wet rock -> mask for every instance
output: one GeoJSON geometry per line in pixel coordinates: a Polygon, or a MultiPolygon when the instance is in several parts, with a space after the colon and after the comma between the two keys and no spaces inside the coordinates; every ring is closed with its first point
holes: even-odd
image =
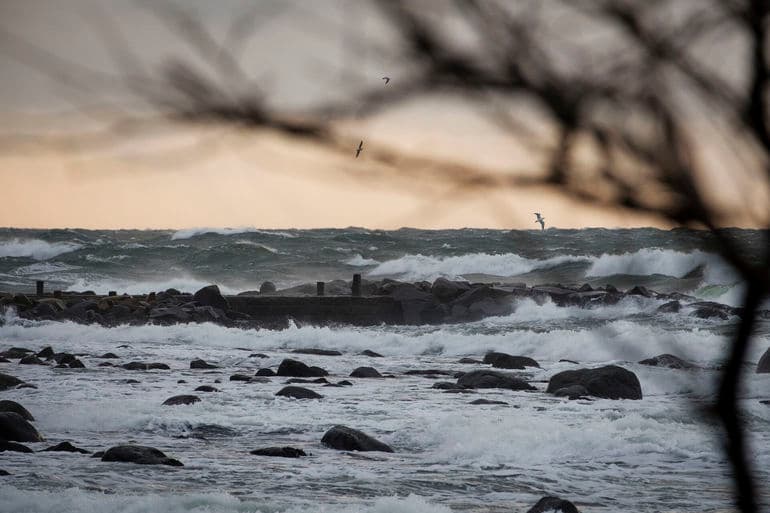
{"type": "Polygon", "coordinates": [[[548,512],[563,513],[580,513],[574,504],[569,501],[561,499],[557,497],[547,496],[542,498],[531,508],[526,513],[544,513],[548,512]]]}
{"type": "Polygon", "coordinates": [[[54,361],[58,364],[69,366],[73,362],[78,358],[74,355],[69,353],[57,353],[53,355],[54,361]]]}
{"type": "Polygon", "coordinates": [[[75,359],[69,363],[68,366],[70,368],[85,368],[85,366],[82,361],[78,359],[75,359]]]}
{"type": "Polygon", "coordinates": [[[177,384],[185,384],[188,382],[185,380],[179,379],[181,380],[177,380],[177,384]]]}
{"type": "Polygon", "coordinates": [[[574,400],[582,398],[590,395],[588,391],[584,386],[580,385],[573,385],[561,388],[553,392],[554,396],[566,397],[570,400],[574,400]]]}
{"type": "Polygon", "coordinates": [[[654,297],[654,294],[650,290],[643,286],[636,286],[625,293],[628,295],[637,295],[649,298],[654,297]]]}
{"type": "Polygon", "coordinates": [[[11,475],[8,471],[1,469],[0,470],[0,476],[7,476],[11,475]]]}
{"type": "Polygon", "coordinates": [[[383,355],[367,349],[367,350],[362,351],[360,354],[364,356],[379,358],[383,357],[383,355]]]}
{"type": "Polygon", "coordinates": [[[121,367],[128,370],[170,370],[170,368],[167,364],[163,363],[155,362],[151,363],[139,362],[134,361],[127,364],[122,365],[121,367]]]}
{"type": "Polygon", "coordinates": [[[113,366],[115,365],[110,362],[102,362],[98,364],[98,367],[115,367],[113,366]]]}
{"type": "Polygon", "coordinates": [[[720,308],[709,306],[700,306],[694,310],[690,315],[702,319],[719,319],[724,320],[728,319],[728,312],[720,308]]]}
{"type": "Polygon", "coordinates": [[[394,452],[392,448],[386,444],[375,439],[358,430],[342,425],[336,425],[327,431],[322,438],[321,442],[325,445],[338,450],[353,451],[365,451],[394,452]]]}
{"type": "Polygon", "coordinates": [[[48,346],[38,352],[36,356],[40,358],[44,358],[49,359],[53,357],[54,353],[52,347],[48,346]]]}
{"type": "Polygon", "coordinates": [[[149,315],[149,319],[159,324],[167,325],[168,324],[181,324],[190,322],[192,316],[183,308],[174,306],[176,307],[157,307],[152,309],[149,315]]]}
{"type": "Polygon", "coordinates": [[[201,359],[195,359],[190,364],[190,369],[214,369],[219,368],[217,365],[211,364],[201,359]]]}
{"type": "Polygon", "coordinates": [[[209,306],[223,310],[229,310],[229,305],[227,301],[220,292],[218,286],[214,285],[210,285],[197,291],[193,296],[193,300],[202,306],[209,306]]]}
{"type": "Polygon", "coordinates": [[[35,421],[35,420],[31,413],[25,408],[20,404],[14,401],[10,400],[0,400],[0,412],[13,412],[18,414],[26,420],[31,421],[35,421]]]}
{"type": "Polygon", "coordinates": [[[330,350],[311,348],[301,348],[299,349],[295,349],[291,351],[292,353],[299,354],[317,355],[326,356],[341,356],[342,354],[341,352],[334,350],[330,350]]]}
{"type": "Polygon", "coordinates": [[[253,353],[248,356],[250,358],[256,358],[265,359],[269,358],[269,356],[261,353],[253,353]]]}
{"type": "Polygon", "coordinates": [[[46,365],[46,363],[45,362],[34,355],[29,355],[20,359],[19,364],[30,365],[46,365]]]}
{"type": "Polygon", "coordinates": [[[404,372],[405,375],[413,375],[429,377],[446,376],[454,376],[455,371],[444,370],[440,369],[413,369],[404,372]]]}
{"type": "Polygon", "coordinates": [[[660,313],[677,313],[681,310],[681,305],[678,300],[674,300],[666,303],[658,307],[656,311],[660,313]]]}
{"type": "Polygon", "coordinates": [[[0,412],[0,440],[22,442],[39,442],[44,440],[38,431],[21,415],[15,412],[6,411],[8,412],[0,412]]]}
{"type": "Polygon", "coordinates": [[[498,352],[490,352],[485,355],[483,363],[490,364],[494,367],[508,369],[524,369],[527,367],[540,367],[537,361],[531,358],[523,356],[514,356],[509,354],[498,352]]]}
{"type": "Polygon", "coordinates": [[[651,366],[671,368],[674,369],[692,369],[698,367],[676,356],[669,354],[662,354],[654,357],[642,360],[638,362],[639,364],[651,366]]]}
{"type": "Polygon", "coordinates": [[[269,377],[274,376],[277,374],[272,369],[266,368],[262,368],[257,371],[255,375],[258,376],[269,377]]]}
{"type": "Polygon", "coordinates": [[[309,366],[299,361],[291,359],[284,359],[279,366],[277,373],[278,376],[298,377],[320,377],[327,376],[329,373],[325,370],[319,367],[309,366]]]}
{"type": "Polygon", "coordinates": [[[461,282],[451,281],[445,278],[441,277],[435,280],[431,287],[431,292],[438,301],[443,303],[447,303],[455,299],[470,289],[470,285],[466,282],[461,282]]]}
{"type": "Polygon", "coordinates": [[[382,376],[377,370],[372,367],[359,367],[351,372],[350,377],[359,378],[381,378],[382,376]]]}
{"type": "Polygon", "coordinates": [[[466,388],[453,382],[440,381],[434,383],[431,388],[436,389],[443,390],[448,390],[461,389],[466,388]]]}
{"type": "Polygon", "coordinates": [[[162,403],[162,405],[170,406],[177,405],[188,405],[196,403],[201,401],[201,399],[194,395],[178,395],[169,398],[162,403]]]}
{"type": "Polygon", "coordinates": [[[196,388],[195,387],[195,391],[204,392],[219,392],[220,390],[215,387],[208,385],[202,385],[196,388]]]}
{"type": "Polygon", "coordinates": [[[350,382],[346,380],[341,380],[343,381],[340,381],[336,384],[343,386],[353,386],[353,383],[350,382]]]}
{"type": "Polygon", "coordinates": [[[478,360],[473,358],[465,357],[458,360],[459,365],[460,364],[481,364],[484,363],[480,360],[478,360]]]}
{"type": "Polygon", "coordinates": [[[279,391],[274,395],[284,397],[290,397],[296,399],[320,399],[325,397],[313,391],[303,387],[293,386],[286,386],[279,391]]]}
{"type": "Polygon", "coordinates": [[[13,347],[0,353],[0,356],[11,359],[19,359],[24,357],[31,353],[35,353],[31,350],[26,348],[13,347]]]}
{"type": "MultiPolygon", "coordinates": [[[[762,356],[757,364],[756,373],[770,373],[770,347],[762,356]]],[[[2,374],[0,374],[0,387],[2,384],[2,374]]]]}
{"type": "Polygon", "coordinates": [[[508,405],[508,403],[503,401],[493,400],[481,399],[477,399],[475,400],[470,402],[467,404],[476,405],[508,405]]]}
{"type": "Polygon", "coordinates": [[[115,354],[111,352],[108,352],[98,357],[98,358],[103,359],[118,359],[119,357],[115,354]]]}
{"type": "Polygon", "coordinates": [[[301,383],[324,384],[328,384],[328,381],[324,378],[309,379],[301,378],[291,378],[284,383],[288,384],[301,383]]]}
{"type": "Polygon", "coordinates": [[[457,384],[464,388],[498,388],[512,390],[536,390],[536,388],[530,385],[525,381],[511,374],[489,370],[477,370],[466,373],[458,379],[457,384]]]}
{"type": "Polygon", "coordinates": [[[265,281],[260,285],[260,289],[259,290],[260,294],[268,294],[275,293],[277,289],[274,283],[269,281],[265,281]]]}
{"type": "Polygon", "coordinates": [[[1,356],[0,357],[0,363],[8,363],[11,361],[6,358],[1,356]]]}
{"type": "Polygon", "coordinates": [[[596,397],[610,399],[642,399],[642,390],[637,376],[632,372],[614,365],[591,369],[583,369],[564,371],[552,376],[548,383],[547,392],[552,393],[560,389],[574,385],[582,385],[587,390],[589,395],[596,397]]]}
{"type": "Polygon", "coordinates": [[[0,440],[0,452],[4,452],[7,451],[12,452],[31,453],[35,451],[26,446],[18,443],[2,440],[0,440]]]}
{"type": "Polygon", "coordinates": [[[254,455],[274,457],[296,458],[308,455],[301,449],[285,446],[287,447],[269,447],[257,449],[250,451],[250,454],[254,455]]]}
{"type": "Polygon", "coordinates": [[[229,380],[232,381],[239,381],[246,382],[251,381],[252,377],[248,375],[240,374],[235,374],[230,376],[229,380]]]}
{"type": "Polygon", "coordinates": [[[573,360],[565,359],[560,359],[559,362],[562,363],[569,363],[577,365],[579,365],[579,362],[573,360]]]}
{"type": "Polygon", "coordinates": [[[146,464],[150,465],[159,464],[173,466],[184,466],[181,462],[175,459],[167,457],[162,451],[151,447],[134,445],[121,445],[110,448],[105,452],[100,461],[109,462],[128,462],[138,464],[146,464]]]}
{"type": "Polygon", "coordinates": [[[49,452],[47,451],[56,452],[76,452],[82,454],[90,454],[90,451],[74,446],[70,443],[65,441],[53,446],[47,448],[42,450],[41,452],[49,452]]]}

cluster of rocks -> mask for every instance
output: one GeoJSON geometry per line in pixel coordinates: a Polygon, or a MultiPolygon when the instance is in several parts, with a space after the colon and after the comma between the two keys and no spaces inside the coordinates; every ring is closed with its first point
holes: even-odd
{"type": "MultiPolygon", "coordinates": [[[[512,314],[517,300],[528,298],[540,303],[550,300],[556,305],[586,308],[616,304],[625,297],[638,296],[668,301],[659,307],[661,313],[676,313],[686,306],[691,315],[699,318],[724,319],[741,314],[741,309],[709,301],[701,301],[681,293],[662,294],[638,285],[624,292],[610,285],[595,288],[587,284],[577,287],[558,285],[527,286],[523,284],[507,284],[501,285],[463,282],[439,278],[432,282],[409,283],[386,279],[379,281],[361,281],[362,295],[368,297],[388,297],[398,304],[398,315],[394,317],[392,311],[383,309],[377,322],[412,324],[433,324],[475,321],[485,317],[512,314]]],[[[318,307],[313,305],[296,306],[294,313],[283,311],[276,315],[251,315],[231,307],[230,301],[222,295],[216,285],[210,285],[191,294],[172,289],[140,296],[97,296],[92,293],[64,293],[57,297],[29,297],[22,294],[0,293],[0,307],[14,307],[22,318],[73,321],[83,323],[96,323],[108,326],[124,324],[171,324],[195,322],[210,322],[229,326],[279,328],[286,327],[290,318],[303,322],[303,318],[313,318],[310,322],[324,324],[323,311],[314,312],[304,311],[318,307]]],[[[315,294],[315,285],[304,285],[278,291],[270,284],[259,291],[248,291],[238,295],[281,298],[301,297],[315,294]]],[[[327,296],[350,296],[350,282],[338,280],[326,285],[327,296]]],[[[355,313],[335,312],[335,322],[357,324],[363,321],[355,313]]],[[[761,312],[762,316],[770,317],[770,312],[761,312]]]]}

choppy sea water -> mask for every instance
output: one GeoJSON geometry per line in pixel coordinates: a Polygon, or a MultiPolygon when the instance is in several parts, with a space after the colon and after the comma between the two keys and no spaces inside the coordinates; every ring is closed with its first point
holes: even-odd
{"type": "MultiPolygon", "coordinates": [[[[180,468],[109,463],[72,453],[0,453],[0,467],[13,474],[0,480],[0,511],[74,511],[373,512],[524,511],[544,495],[558,495],[573,501],[584,511],[731,511],[731,486],[719,429],[699,414],[715,396],[716,379],[738,319],[701,320],[684,314],[659,314],[657,300],[632,296],[613,306],[587,310],[521,301],[512,315],[459,325],[356,328],[348,327],[292,327],[285,331],[242,330],[206,324],[106,328],[65,323],[26,321],[6,312],[0,327],[0,349],[15,346],[81,353],[86,370],[0,363],[0,369],[39,387],[0,392],[0,398],[19,401],[32,412],[47,442],[29,445],[38,450],[64,440],[94,452],[127,441],[157,447],[186,465],[180,468]],[[479,357],[490,349],[536,358],[542,367],[524,372],[538,392],[486,390],[471,394],[449,394],[430,388],[435,380],[403,374],[414,369],[470,370],[481,366],[456,363],[463,356],[479,357]],[[640,401],[567,401],[543,393],[550,375],[577,367],[563,358],[591,367],[614,362],[638,374],[645,397],[640,401]],[[273,377],[269,383],[230,382],[228,376],[276,366],[287,356],[328,369],[336,382],[360,365],[370,365],[397,378],[353,380],[353,387],[333,388],[304,384],[325,396],[322,400],[299,401],[274,397],[286,379],[273,377]],[[363,430],[394,447],[395,453],[344,453],[321,446],[322,433],[336,423],[363,430]],[[116,352],[119,364],[134,360],[167,362],[171,371],[133,371],[99,366],[98,354],[116,352]],[[661,353],[674,353],[704,368],[691,371],[647,367],[634,362],[661,353]],[[277,445],[300,447],[312,455],[298,460],[252,456],[250,449],[277,445]],[[196,393],[203,401],[191,406],[162,407],[165,398],[192,391],[200,384],[215,384],[220,393],[196,393]],[[338,349],[343,356],[291,355],[292,348],[338,349]],[[222,366],[212,371],[189,370],[189,361],[199,357],[222,366]],[[503,400],[509,405],[469,405],[476,398],[503,400]],[[363,349],[378,351],[384,358],[359,356],[363,349]],[[252,352],[266,353],[267,359],[248,358],[252,352]]],[[[415,280],[444,276],[546,283],[643,283],[738,305],[741,283],[697,232],[645,230],[510,232],[481,230],[385,232],[352,229],[301,231],[222,230],[218,233],[145,231],[119,232],[0,230],[0,289],[28,290],[37,275],[60,283],[62,288],[145,292],[173,285],[187,291],[209,282],[221,283],[232,292],[254,288],[267,278],[282,286],[320,279],[347,278],[353,272],[415,280]]],[[[770,398],[770,375],[755,375],[753,367],[770,344],[770,326],[763,320],[746,361],[746,385],[740,393],[755,466],[765,501],[770,459],[770,408],[758,401],[770,398]]],[[[750,250],[757,250],[758,232],[735,231],[750,250]]]]}

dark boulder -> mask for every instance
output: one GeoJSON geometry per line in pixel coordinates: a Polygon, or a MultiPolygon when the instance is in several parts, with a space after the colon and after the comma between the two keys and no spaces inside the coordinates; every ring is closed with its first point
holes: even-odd
{"type": "Polygon", "coordinates": [[[218,286],[214,285],[209,285],[197,291],[193,296],[193,300],[202,306],[209,306],[223,310],[229,310],[229,305],[227,301],[220,292],[218,286]]]}
{"type": "Polygon", "coordinates": [[[39,442],[44,440],[38,431],[20,414],[13,412],[0,412],[0,440],[23,442],[39,442]]]}
{"type": "Polygon", "coordinates": [[[170,406],[177,405],[188,405],[196,403],[201,401],[201,399],[194,395],[178,395],[169,398],[162,403],[162,405],[170,406]]]}
{"type": "Polygon", "coordinates": [[[382,376],[377,370],[372,367],[359,367],[351,372],[350,377],[359,378],[381,378],[382,376]]]}
{"type": "Polygon", "coordinates": [[[447,303],[455,299],[470,289],[470,285],[466,282],[461,282],[451,281],[445,278],[441,277],[435,280],[431,287],[431,292],[438,301],[443,303],[447,303]]]}
{"type": "Polygon", "coordinates": [[[433,383],[431,388],[433,389],[446,390],[463,389],[464,387],[453,382],[440,381],[433,383]]]}
{"type": "Polygon", "coordinates": [[[82,454],[90,454],[90,451],[80,448],[74,446],[70,443],[65,441],[53,446],[47,448],[42,450],[41,452],[45,452],[49,451],[54,452],[76,452],[82,454]]]}
{"type": "Polygon", "coordinates": [[[220,392],[218,391],[220,390],[215,387],[208,385],[202,385],[196,388],[195,387],[195,391],[204,392],[220,392]]]}
{"type": "Polygon", "coordinates": [[[324,378],[309,379],[301,378],[291,378],[284,383],[287,384],[301,383],[324,384],[330,383],[324,378]]]}
{"type": "Polygon", "coordinates": [[[511,374],[489,370],[477,370],[466,373],[458,379],[457,384],[464,388],[497,388],[513,390],[536,390],[536,388],[530,385],[525,381],[511,374]]]}
{"type": "Polygon", "coordinates": [[[574,400],[582,398],[590,395],[588,391],[584,386],[575,384],[577,385],[572,385],[561,388],[553,392],[554,395],[560,397],[566,397],[570,400],[574,400]]]}
{"type": "Polygon", "coordinates": [[[548,383],[547,392],[553,393],[560,389],[575,385],[582,385],[587,390],[589,395],[596,397],[610,399],[642,399],[642,390],[637,376],[632,372],[617,366],[610,365],[593,369],[583,369],[564,371],[552,376],[548,383]]]}
{"type": "Polygon", "coordinates": [[[484,363],[480,360],[472,358],[466,357],[460,359],[457,363],[462,364],[481,364],[484,363]]]}
{"type": "Polygon", "coordinates": [[[728,319],[728,312],[721,308],[714,307],[710,306],[700,306],[694,310],[690,315],[702,319],[717,319],[724,320],[728,319]]]}
{"type": "Polygon", "coordinates": [[[26,446],[18,443],[0,440],[0,452],[4,452],[7,451],[12,452],[31,453],[35,451],[26,446]]]}
{"type": "Polygon", "coordinates": [[[483,399],[477,399],[475,400],[470,402],[467,404],[476,405],[508,405],[508,403],[504,401],[493,400],[483,399]]]}
{"type": "Polygon", "coordinates": [[[14,401],[10,400],[0,400],[0,412],[12,412],[16,413],[20,415],[26,420],[31,421],[35,420],[31,413],[25,408],[20,404],[14,401]]]}
{"type": "Polygon", "coordinates": [[[275,395],[277,396],[294,398],[295,399],[319,399],[323,398],[323,396],[309,389],[303,387],[293,386],[287,386],[278,391],[275,395]]]}
{"type": "Polygon", "coordinates": [[[362,432],[343,425],[336,425],[327,431],[322,438],[321,442],[325,445],[337,450],[354,451],[369,451],[394,452],[390,446],[371,437],[362,432]]]}
{"type": "Polygon", "coordinates": [[[54,353],[52,347],[48,346],[38,352],[36,356],[40,358],[44,358],[48,359],[53,357],[54,353]]]}
{"type": "Polygon", "coordinates": [[[70,368],[85,368],[85,366],[82,361],[76,358],[68,364],[69,369],[70,368]]]}
{"type": "Polygon", "coordinates": [[[1,469],[0,470],[0,476],[7,476],[11,475],[8,471],[1,469]]]}
{"type": "Polygon", "coordinates": [[[205,361],[201,359],[195,359],[197,360],[193,360],[190,364],[190,369],[214,369],[218,368],[218,366],[213,364],[208,363],[205,361]]]}
{"type": "Polygon", "coordinates": [[[143,362],[131,362],[120,366],[123,368],[127,370],[147,370],[148,368],[148,364],[143,362]]]}
{"type": "Polygon", "coordinates": [[[537,361],[531,358],[523,356],[515,356],[499,352],[488,352],[484,358],[483,363],[490,364],[494,367],[508,369],[523,369],[527,367],[540,367],[537,361]]]}
{"type": "Polygon", "coordinates": [[[250,358],[256,358],[265,359],[269,358],[269,356],[265,354],[261,353],[253,353],[248,356],[250,358]]]}
{"type": "Polygon", "coordinates": [[[275,284],[269,281],[265,281],[260,285],[260,289],[259,290],[260,294],[268,294],[275,293],[277,289],[276,288],[275,284]]]}
{"type": "Polygon", "coordinates": [[[643,286],[636,286],[626,292],[627,295],[637,295],[649,298],[653,297],[655,295],[650,290],[643,286]]]}
{"type": "Polygon", "coordinates": [[[119,357],[115,354],[111,352],[108,352],[98,357],[98,358],[103,359],[118,359],[119,357]]]}
{"type": "Polygon", "coordinates": [[[250,454],[254,455],[274,457],[297,458],[308,455],[303,451],[304,450],[286,446],[287,447],[269,447],[257,449],[250,451],[250,454]]]}
{"type": "Polygon", "coordinates": [[[671,368],[674,369],[692,369],[698,367],[676,356],[669,354],[662,354],[654,357],[642,360],[638,362],[639,364],[651,366],[671,368]]]}
{"type": "Polygon", "coordinates": [[[269,377],[274,376],[277,374],[272,369],[266,368],[262,368],[257,371],[255,375],[258,376],[269,377]]]}
{"type": "Polygon", "coordinates": [[[108,462],[128,462],[138,464],[145,464],[150,465],[159,464],[173,466],[184,466],[181,462],[175,459],[167,457],[162,451],[151,447],[134,445],[119,445],[111,448],[104,452],[101,461],[108,462]]]}
{"type": "Polygon", "coordinates": [[[339,356],[343,354],[339,351],[333,350],[329,350],[313,348],[301,348],[299,349],[295,349],[291,351],[292,353],[299,354],[317,355],[326,356],[339,356]]]}
{"type": "Polygon", "coordinates": [[[284,359],[279,366],[277,373],[278,376],[298,377],[320,377],[327,376],[329,373],[325,370],[319,367],[309,366],[299,361],[291,359],[284,359]]]}
{"type": "Polygon", "coordinates": [[[368,349],[363,351],[360,354],[364,356],[379,358],[384,356],[368,349]]]}
{"type": "Polygon", "coordinates": [[[440,369],[412,369],[404,372],[405,375],[413,375],[429,377],[446,376],[453,376],[456,374],[455,371],[444,370],[440,369]]]}
{"type": "Polygon", "coordinates": [[[678,300],[674,300],[666,303],[658,307],[656,311],[660,313],[677,313],[681,310],[681,305],[678,300]]]}
{"type": "Polygon", "coordinates": [[[563,513],[580,513],[574,504],[569,501],[561,499],[557,497],[547,496],[542,498],[531,508],[526,513],[544,513],[548,512],[563,513]]]}
{"type": "Polygon", "coordinates": [[[147,364],[147,369],[150,370],[170,370],[170,366],[164,363],[156,362],[152,362],[147,364]]]}
{"type": "Polygon", "coordinates": [[[230,376],[229,380],[232,381],[237,381],[248,382],[252,380],[252,376],[237,373],[235,374],[230,376]]]}
{"type": "Polygon", "coordinates": [[[26,348],[13,347],[0,353],[0,356],[11,359],[19,359],[24,357],[31,353],[35,353],[31,350],[26,348]]]}
{"type": "MultiPolygon", "coordinates": [[[[756,373],[770,373],[770,347],[762,356],[757,364],[756,373]]],[[[0,374],[0,385],[2,385],[2,374],[0,374]]]]}

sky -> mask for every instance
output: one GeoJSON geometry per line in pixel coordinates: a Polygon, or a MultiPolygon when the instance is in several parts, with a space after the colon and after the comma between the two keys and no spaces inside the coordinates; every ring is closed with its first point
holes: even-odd
{"type": "MultiPolygon", "coordinates": [[[[430,169],[386,168],[370,154],[371,147],[502,174],[512,169],[533,170],[539,165],[524,148],[467,102],[439,95],[400,104],[369,117],[353,113],[335,126],[337,148],[267,130],[208,124],[192,125],[159,120],[121,84],[112,82],[115,74],[156,74],[171,62],[182,60],[205,69],[199,57],[146,2],[81,0],[3,0],[0,4],[0,176],[0,225],[13,227],[152,228],[182,228],[200,226],[253,226],[263,228],[365,227],[390,229],[405,226],[429,228],[536,228],[533,212],[542,212],[548,226],[571,228],[590,227],[671,226],[657,217],[588,205],[546,187],[459,190],[441,177],[441,163],[430,169]],[[367,141],[360,159],[353,156],[359,139],[367,141]]],[[[390,30],[366,4],[356,0],[262,1],[257,30],[250,38],[232,44],[240,64],[254,82],[228,81],[236,93],[259,91],[272,109],[293,113],[328,101],[343,100],[358,88],[378,86],[386,74],[396,85],[411,73],[388,48],[390,30]]],[[[237,21],[249,18],[253,2],[232,0],[213,3],[199,0],[180,3],[220,41],[236,41],[237,21]]]]}

